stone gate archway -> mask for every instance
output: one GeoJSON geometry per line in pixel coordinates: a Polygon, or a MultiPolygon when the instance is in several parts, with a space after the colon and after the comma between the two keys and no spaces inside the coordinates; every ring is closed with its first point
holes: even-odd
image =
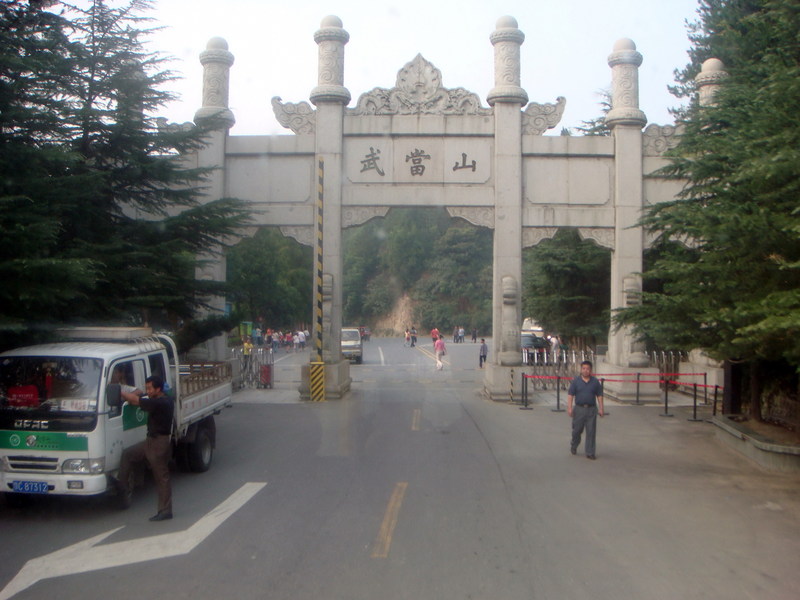
{"type": "MultiPolygon", "coordinates": [[[[520,382],[520,350],[522,249],[553,236],[559,227],[576,227],[583,237],[611,249],[611,308],[625,307],[641,289],[642,254],[648,242],[637,223],[643,206],[674,198],[681,185],[652,175],[666,163],[662,153],[677,142],[675,126],[649,125],[638,105],[638,68],[643,59],[632,40],[619,39],[608,59],[612,77],[611,109],[605,119],[613,134],[608,137],[542,136],[559,123],[566,100],[560,97],[551,103],[530,102],[520,83],[520,47],[526,38],[512,17],[500,17],[490,38],[495,58],[494,86],[484,107],[477,95],[462,88],[446,88],[441,72],[419,54],[399,70],[394,87],[366,91],[350,109],[351,93],[343,86],[344,52],[349,36],[336,16],[328,16],[313,36],[319,48],[318,83],[307,102],[289,103],[273,97],[272,106],[278,121],[294,134],[281,136],[229,136],[227,130],[235,120],[228,106],[229,69],[234,61],[225,41],[214,37],[200,57],[204,66],[203,105],[194,120],[222,115],[226,126],[213,134],[210,145],[196,157],[200,165],[225,167],[217,171],[208,194],[238,197],[252,202],[259,224],[276,226],[302,243],[314,245],[317,186],[324,196],[323,242],[324,300],[323,351],[327,397],[339,397],[350,389],[349,365],[339,353],[342,318],[342,229],[385,215],[392,206],[445,206],[450,215],[494,230],[493,273],[493,344],[483,386],[491,397],[508,398],[511,369],[520,382]],[[318,177],[319,163],[324,163],[324,176],[318,177]]],[[[597,371],[634,370],[645,373],[646,360],[628,330],[610,331],[606,359],[597,371]]],[[[624,396],[625,390],[608,387],[610,395],[624,396]]],[[[308,395],[307,374],[299,392],[308,395]]],[[[710,77],[704,86],[718,82],[710,77]]]]}

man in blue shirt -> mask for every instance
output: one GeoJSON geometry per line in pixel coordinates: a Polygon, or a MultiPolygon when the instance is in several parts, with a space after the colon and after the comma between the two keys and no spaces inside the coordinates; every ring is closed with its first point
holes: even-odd
{"type": "Polygon", "coordinates": [[[585,453],[588,459],[595,460],[596,421],[597,416],[604,417],[603,396],[602,384],[592,375],[592,363],[584,360],[581,364],[581,374],[571,382],[568,392],[567,413],[573,420],[572,425],[571,454],[576,454],[585,427],[586,431],[585,453]]]}

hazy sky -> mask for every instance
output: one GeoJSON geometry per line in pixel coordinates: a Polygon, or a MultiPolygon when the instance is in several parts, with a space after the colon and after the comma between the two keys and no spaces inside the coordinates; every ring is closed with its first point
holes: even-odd
{"type": "Polygon", "coordinates": [[[344,83],[351,94],[353,107],[359,96],[375,87],[394,88],[397,72],[419,52],[441,71],[444,88],[463,87],[478,94],[485,107],[487,94],[494,85],[493,48],[488,38],[500,16],[512,15],[527,38],[521,48],[522,84],[532,102],[555,102],[557,96],[567,97],[563,121],[548,134],[558,134],[562,126],[573,127],[600,114],[599,91],[610,87],[611,73],[606,61],[616,40],[625,36],[633,40],[645,58],[640,69],[640,107],[651,122],[662,124],[673,122],[667,110],[679,103],[666,89],[674,82],[674,70],[686,66],[689,45],[685,23],[696,19],[697,0],[557,0],[546,2],[534,0],[327,0],[282,1],[264,0],[158,0],[152,16],[167,28],[153,39],[154,48],[176,59],[171,68],[186,78],[174,86],[182,100],[169,106],[164,115],[172,121],[190,121],[201,103],[202,69],[198,58],[211,36],[225,37],[236,60],[231,70],[230,105],[236,119],[232,135],[291,134],[275,121],[269,99],[279,95],[285,103],[305,101],[317,83],[317,46],[312,37],[325,15],[337,15],[351,38],[345,49],[344,83]]]}

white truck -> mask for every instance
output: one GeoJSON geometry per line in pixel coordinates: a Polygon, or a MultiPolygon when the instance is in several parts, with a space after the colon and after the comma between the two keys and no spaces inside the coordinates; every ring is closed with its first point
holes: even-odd
{"type": "Polygon", "coordinates": [[[214,416],[232,403],[231,364],[225,363],[179,364],[177,348],[169,336],[154,333],[148,328],[81,327],[59,330],[63,342],[24,347],[0,353],[0,490],[11,504],[33,494],[76,495],[97,495],[113,489],[123,451],[145,439],[147,414],[120,399],[125,385],[144,391],[146,378],[154,374],[163,378],[165,391],[174,397],[175,413],[173,423],[174,454],[179,466],[195,471],[206,471],[211,465],[216,435],[214,416]]]}

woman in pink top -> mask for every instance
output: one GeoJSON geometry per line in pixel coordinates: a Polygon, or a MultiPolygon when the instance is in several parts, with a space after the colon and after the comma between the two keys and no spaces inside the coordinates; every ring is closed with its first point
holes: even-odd
{"type": "Polygon", "coordinates": [[[446,348],[444,340],[441,336],[435,341],[434,346],[436,358],[436,366],[437,370],[441,370],[443,367],[442,358],[446,353],[446,348]]]}

